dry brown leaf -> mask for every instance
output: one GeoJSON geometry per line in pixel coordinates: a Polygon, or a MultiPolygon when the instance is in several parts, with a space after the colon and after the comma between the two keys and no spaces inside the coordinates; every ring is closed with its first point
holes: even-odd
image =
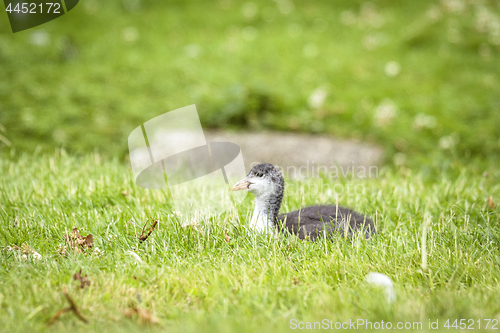
{"type": "Polygon", "coordinates": [[[147,310],[139,308],[138,307],[134,305],[130,305],[130,309],[125,310],[123,313],[125,317],[129,318],[136,314],[139,320],[139,323],[144,324],[155,324],[159,322],[159,320],[147,310]]]}
{"type": "Polygon", "coordinates": [[[224,237],[226,238],[224,238],[227,243],[229,243],[229,242],[231,239],[232,238],[228,235],[226,233],[224,237]]]}
{"type": "Polygon", "coordinates": [[[78,272],[73,275],[73,279],[80,282],[80,288],[82,288],[82,289],[86,286],[90,286],[90,281],[87,276],[88,275],[82,276],[81,273],[82,270],[80,268],[79,272],[78,272]]]}
{"type": "Polygon", "coordinates": [[[86,235],[88,236],[83,236],[79,234],[79,232],[78,228],[74,228],[71,233],[71,234],[65,236],[65,238],[70,248],[72,248],[75,252],[80,253],[81,253],[88,249],[93,247],[93,235],[91,234],[86,235]]]}
{"type": "Polygon", "coordinates": [[[496,205],[494,202],[492,197],[490,197],[492,196],[488,197],[488,206],[492,209],[496,209],[497,206],[496,205]]]}

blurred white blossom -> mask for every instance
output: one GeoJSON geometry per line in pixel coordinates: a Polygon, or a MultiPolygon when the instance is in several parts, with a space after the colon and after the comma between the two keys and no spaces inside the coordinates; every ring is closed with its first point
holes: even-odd
{"type": "Polygon", "coordinates": [[[444,9],[449,12],[456,13],[461,13],[465,11],[466,6],[463,0],[441,0],[441,3],[444,9]]]}
{"type": "Polygon", "coordinates": [[[41,46],[43,46],[49,44],[50,40],[50,35],[46,31],[40,30],[35,30],[37,31],[33,31],[30,35],[30,43],[34,45],[41,46]]]}
{"type": "Polygon", "coordinates": [[[385,24],[385,19],[383,15],[379,12],[375,4],[369,2],[365,2],[361,7],[358,22],[360,24],[375,28],[379,28],[385,24]]]}
{"type": "Polygon", "coordinates": [[[415,116],[413,123],[413,127],[415,130],[419,130],[429,128],[434,128],[436,125],[437,121],[435,117],[431,115],[427,115],[423,113],[420,113],[415,116]]]}
{"type": "Polygon", "coordinates": [[[399,74],[401,69],[399,63],[395,61],[391,61],[385,64],[385,71],[386,75],[390,77],[394,77],[398,75],[399,74]]]}
{"type": "Polygon", "coordinates": [[[435,22],[440,20],[442,16],[442,13],[440,9],[437,5],[431,5],[428,10],[427,9],[426,15],[431,21],[435,22]]]}
{"type": "Polygon", "coordinates": [[[495,45],[500,45],[500,18],[492,11],[488,8],[484,6],[477,6],[475,14],[475,23],[474,21],[475,30],[480,33],[487,34],[491,43],[495,45]]]}
{"type": "Polygon", "coordinates": [[[327,90],[321,87],[317,87],[312,93],[309,97],[308,102],[309,106],[314,109],[316,109],[322,107],[328,95],[327,90]]]}
{"type": "Polygon", "coordinates": [[[362,41],[363,46],[369,51],[373,50],[379,46],[386,42],[386,36],[384,33],[378,32],[380,33],[371,33],[364,37],[362,41]]]}
{"type": "Polygon", "coordinates": [[[374,121],[376,126],[383,127],[391,123],[396,116],[397,112],[397,107],[391,99],[386,99],[377,106],[375,110],[374,121]]]}
{"type": "Polygon", "coordinates": [[[438,144],[440,148],[444,150],[453,149],[459,141],[459,137],[457,133],[453,133],[453,134],[446,136],[441,137],[438,144]]]}

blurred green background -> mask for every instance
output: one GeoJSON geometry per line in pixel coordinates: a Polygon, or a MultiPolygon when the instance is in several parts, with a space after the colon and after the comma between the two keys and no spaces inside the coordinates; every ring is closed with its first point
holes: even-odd
{"type": "Polygon", "coordinates": [[[76,154],[97,150],[111,156],[127,157],[127,135],[137,126],[155,116],[186,105],[196,104],[204,127],[260,130],[267,129],[330,134],[334,136],[378,143],[386,149],[389,160],[396,156],[410,158],[441,155],[469,158],[497,157],[500,151],[500,2],[483,0],[401,1],[322,1],[306,2],[286,0],[266,1],[167,1],[139,0],[108,1],[84,0],[71,12],[49,23],[15,34],[11,33],[5,11],[0,22],[0,141],[1,150],[40,151],[63,147],[76,154]]]}

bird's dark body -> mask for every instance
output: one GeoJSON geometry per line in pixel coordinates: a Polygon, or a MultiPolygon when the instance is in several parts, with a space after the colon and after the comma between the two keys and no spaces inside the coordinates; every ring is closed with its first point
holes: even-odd
{"type": "Polygon", "coordinates": [[[278,215],[275,225],[279,230],[286,230],[302,239],[308,238],[314,240],[318,237],[324,234],[327,236],[335,234],[339,234],[344,237],[350,237],[361,231],[363,237],[368,239],[371,235],[375,234],[375,227],[373,221],[365,216],[345,207],[330,205],[318,205],[316,206],[306,207],[298,210],[283,214],[278,215]]]}

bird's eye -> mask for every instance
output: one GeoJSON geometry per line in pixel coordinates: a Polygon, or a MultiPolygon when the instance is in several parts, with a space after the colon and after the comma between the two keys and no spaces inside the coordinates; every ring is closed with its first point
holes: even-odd
{"type": "Polygon", "coordinates": [[[256,173],[256,176],[260,178],[264,177],[262,176],[264,175],[260,172],[256,173]]]}

